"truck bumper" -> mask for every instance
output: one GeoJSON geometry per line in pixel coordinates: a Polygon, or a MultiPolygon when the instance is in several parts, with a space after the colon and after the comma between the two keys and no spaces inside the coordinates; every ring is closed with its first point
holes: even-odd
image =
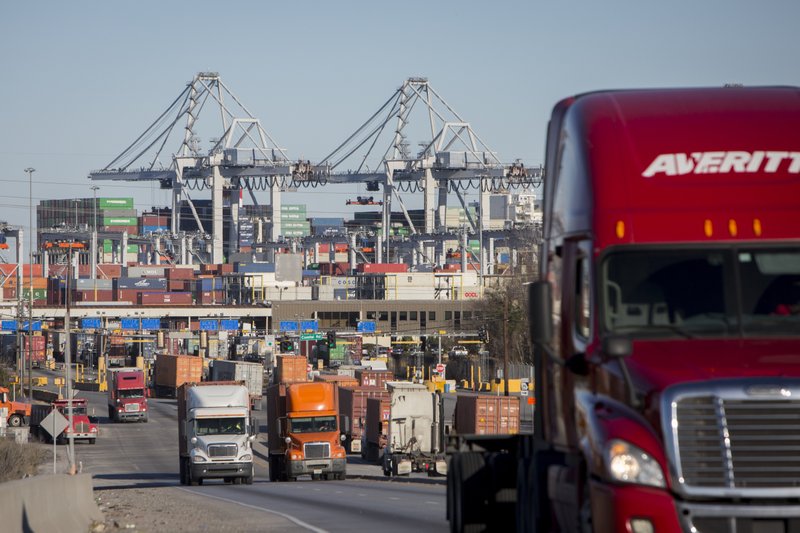
{"type": "Polygon", "coordinates": [[[118,411],[117,416],[120,421],[136,421],[143,420],[147,418],[147,411],[128,412],[122,411],[118,411]]]}
{"type": "Polygon", "coordinates": [[[191,475],[193,479],[225,478],[230,477],[251,477],[253,474],[253,466],[252,462],[233,462],[221,463],[208,462],[204,463],[191,463],[191,475]]]}
{"type": "Polygon", "coordinates": [[[341,473],[346,471],[346,459],[324,459],[302,460],[289,461],[287,470],[290,476],[294,477],[306,474],[312,474],[314,475],[332,473],[341,473]]]}
{"type": "Polygon", "coordinates": [[[592,521],[596,531],[625,531],[634,533],[669,531],[779,531],[788,533],[799,530],[794,529],[800,518],[800,503],[795,501],[784,504],[761,505],[754,503],[715,502],[711,503],[688,502],[675,500],[671,494],[664,490],[650,487],[611,485],[592,481],[591,485],[592,497],[592,521]]]}

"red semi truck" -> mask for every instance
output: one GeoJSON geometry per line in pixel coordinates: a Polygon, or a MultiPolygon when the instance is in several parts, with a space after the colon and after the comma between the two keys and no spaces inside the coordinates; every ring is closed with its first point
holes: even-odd
{"type": "Polygon", "coordinates": [[[453,438],[447,506],[453,531],[485,526],[497,530],[537,531],[627,531],[633,533],[685,531],[797,531],[800,520],[800,216],[800,89],[796,88],[727,88],[618,91],[589,93],[557,103],[548,128],[540,277],[528,290],[536,375],[536,412],[533,435],[453,438]]]}
{"type": "Polygon", "coordinates": [[[130,420],[148,422],[148,405],[146,394],[145,376],[143,370],[138,368],[116,368],[107,370],[108,404],[108,416],[111,421],[126,421],[130,420]]]}

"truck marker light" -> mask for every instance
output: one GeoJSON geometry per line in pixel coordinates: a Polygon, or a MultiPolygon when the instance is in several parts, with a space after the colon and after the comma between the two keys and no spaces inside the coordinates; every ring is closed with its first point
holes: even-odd
{"type": "Polygon", "coordinates": [[[712,223],[710,219],[706,219],[704,223],[704,232],[706,237],[711,237],[713,234],[713,227],[712,223]]]}
{"type": "Polygon", "coordinates": [[[615,230],[617,238],[621,239],[624,237],[625,233],[625,226],[624,221],[620,220],[616,222],[616,225],[615,230]]]}
{"type": "Polygon", "coordinates": [[[760,219],[754,219],[753,222],[753,229],[755,236],[760,237],[762,233],[762,228],[760,219]]]}
{"type": "Polygon", "coordinates": [[[737,225],[735,220],[734,219],[730,219],[728,223],[728,226],[729,232],[732,237],[736,237],[738,232],[737,229],[737,225]]]}

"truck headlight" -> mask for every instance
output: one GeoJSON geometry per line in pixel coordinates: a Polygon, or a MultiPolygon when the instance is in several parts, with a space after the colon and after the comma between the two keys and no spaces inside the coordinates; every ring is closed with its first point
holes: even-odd
{"type": "Polygon", "coordinates": [[[240,461],[251,461],[252,459],[252,455],[248,454],[247,454],[240,456],[240,461]]]}
{"type": "Polygon", "coordinates": [[[298,453],[291,453],[291,459],[294,460],[300,460],[303,458],[302,454],[298,453]]]}
{"type": "Polygon", "coordinates": [[[627,483],[646,485],[663,488],[665,484],[664,474],[658,462],[648,454],[639,448],[622,440],[616,439],[609,442],[605,456],[607,469],[611,478],[616,481],[627,483]]]}
{"type": "Polygon", "coordinates": [[[192,458],[193,462],[196,463],[206,462],[206,458],[200,455],[194,455],[192,458]]]}

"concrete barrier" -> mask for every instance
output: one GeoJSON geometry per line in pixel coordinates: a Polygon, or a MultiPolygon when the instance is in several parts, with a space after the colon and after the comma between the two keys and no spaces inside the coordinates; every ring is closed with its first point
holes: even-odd
{"type": "Polygon", "coordinates": [[[0,484],[0,518],[3,532],[18,533],[37,531],[72,533],[86,533],[93,520],[102,521],[103,517],[94,500],[91,474],[73,475],[42,475],[0,484]]]}

